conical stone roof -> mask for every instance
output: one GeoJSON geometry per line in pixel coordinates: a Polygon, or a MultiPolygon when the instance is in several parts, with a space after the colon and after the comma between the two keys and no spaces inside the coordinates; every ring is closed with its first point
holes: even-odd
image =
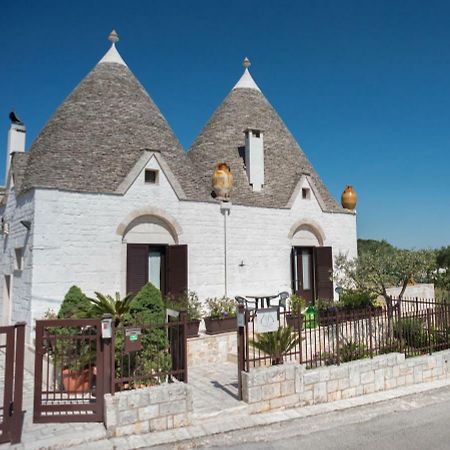
{"type": "Polygon", "coordinates": [[[303,152],[277,113],[259,89],[246,68],[243,76],[214,113],[192,145],[188,154],[196,166],[199,174],[205,184],[211,183],[211,176],[216,165],[224,161],[229,165],[234,178],[233,188],[231,199],[233,203],[252,206],[283,208],[287,206],[293,192],[302,174],[308,174],[320,196],[325,210],[344,212],[327,190],[303,152]],[[248,179],[244,163],[245,136],[243,131],[249,128],[262,131],[264,142],[264,189],[260,192],[253,192],[248,179]]]}
{"type": "Polygon", "coordinates": [[[120,57],[113,43],[111,49],[65,100],[42,130],[30,148],[25,178],[21,191],[23,192],[34,187],[43,187],[82,192],[114,193],[146,149],[160,151],[188,197],[197,191],[190,162],[175,135],[156,105],[120,57]]]}

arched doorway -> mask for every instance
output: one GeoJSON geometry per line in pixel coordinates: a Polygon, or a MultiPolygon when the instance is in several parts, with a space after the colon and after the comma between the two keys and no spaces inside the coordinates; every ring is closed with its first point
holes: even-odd
{"type": "Polygon", "coordinates": [[[291,255],[291,278],[292,290],[309,302],[313,302],[319,298],[333,299],[333,289],[332,272],[333,268],[332,257],[332,248],[324,245],[325,239],[325,235],[321,227],[317,224],[311,222],[299,221],[292,226],[289,234],[289,238],[292,246],[291,255]]]}
{"type": "Polygon", "coordinates": [[[175,220],[166,214],[160,212],[141,210],[129,216],[118,228],[122,237],[125,253],[125,278],[126,292],[137,293],[149,281],[161,291],[163,295],[172,294],[177,295],[188,289],[187,256],[187,245],[179,245],[179,236],[181,232],[181,228],[175,220]]]}

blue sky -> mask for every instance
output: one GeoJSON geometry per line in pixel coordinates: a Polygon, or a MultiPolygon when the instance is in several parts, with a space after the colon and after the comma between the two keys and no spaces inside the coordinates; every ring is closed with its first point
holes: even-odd
{"type": "MultiPolygon", "coordinates": [[[[0,18],[0,143],[5,156],[9,111],[13,106],[27,125],[27,148],[58,106],[108,49],[107,35],[115,27],[121,39],[117,47],[128,65],[159,106],[185,148],[189,147],[196,135],[242,73],[241,59],[247,55],[252,62],[251,72],[263,92],[282,117],[333,194],[338,200],[345,184],[352,184],[358,192],[358,235],[362,238],[385,239],[401,247],[439,247],[450,243],[450,1],[268,1],[260,0],[194,1],[44,1],[3,2],[0,18]]],[[[4,155],[0,160],[0,174],[4,173],[4,155]]]]}

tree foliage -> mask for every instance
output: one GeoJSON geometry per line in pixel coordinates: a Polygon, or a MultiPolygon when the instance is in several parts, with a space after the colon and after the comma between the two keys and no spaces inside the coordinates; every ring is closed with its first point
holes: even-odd
{"type": "Polygon", "coordinates": [[[336,257],[335,264],[335,277],[338,284],[344,288],[350,289],[355,288],[363,292],[373,293],[382,296],[389,302],[388,287],[401,287],[399,298],[403,298],[408,283],[425,281],[434,268],[434,256],[433,252],[426,250],[417,251],[392,249],[388,247],[382,247],[372,252],[362,252],[357,259],[349,259],[341,254],[336,257]]]}
{"type": "Polygon", "coordinates": [[[80,288],[74,285],[69,290],[66,294],[58,312],[57,317],[59,319],[84,319],[92,317],[92,306],[87,296],[82,292],[80,288]]]}

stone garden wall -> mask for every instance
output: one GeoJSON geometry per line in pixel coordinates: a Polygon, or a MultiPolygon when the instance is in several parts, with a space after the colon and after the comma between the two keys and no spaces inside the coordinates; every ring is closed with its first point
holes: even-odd
{"type": "Polygon", "coordinates": [[[231,354],[236,354],[237,350],[237,331],[214,335],[210,335],[200,334],[200,336],[196,338],[189,338],[187,341],[188,363],[188,367],[194,367],[200,365],[207,365],[221,363],[228,361],[231,354]]]}
{"type": "Polygon", "coordinates": [[[450,358],[450,349],[432,354],[406,359],[403,353],[393,353],[346,363],[336,366],[331,366],[308,370],[302,365],[290,364],[256,369],[248,373],[243,373],[242,381],[243,393],[243,400],[250,404],[251,412],[255,413],[275,409],[311,405],[349,398],[409,385],[445,379],[449,378],[448,367],[448,362],[450,358]]]}
{"type": "Polygon", "coordinates": [[[191,388],[186,384],[179,382],[128,391],[119,392],[114,395],[109,394],[105,395],[104,405],[105,411],[105,426],[110,436],[121,436],[125,435],[147,433],[151,431],[162,431],[190,425],[193,406],[191,388]]]}

